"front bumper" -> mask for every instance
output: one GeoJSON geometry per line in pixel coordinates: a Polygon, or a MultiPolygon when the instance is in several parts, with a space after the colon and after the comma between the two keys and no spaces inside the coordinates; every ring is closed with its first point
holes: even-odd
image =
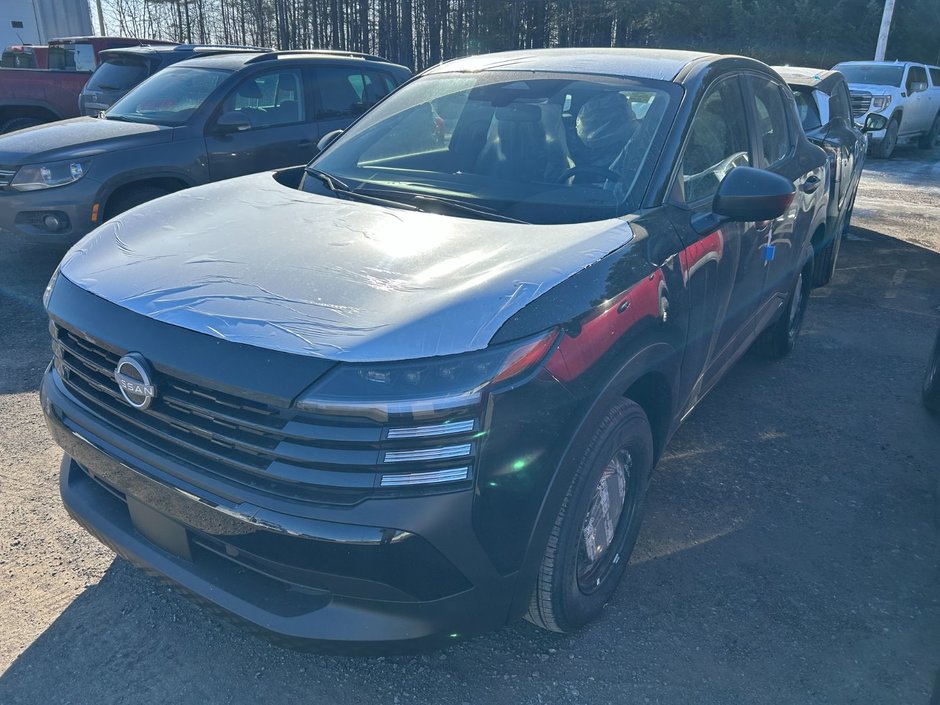
{"type": "Polygon", "coordinates": [[[92,220],[93,207],[102,185],[86,176],[69,185],[33,191],[17,191],[8,187],[0,189],[0,229],[27,236],[51,235],[66,238],[77,239],[91,231],[98,224],[92,220]],[[55,216],[62,225],[54,228],[47,227],[44,223],[45,216],[55,216]]]}
{"type": "Polygon", "coordinates": [[[113,432],[71,396],[51,366],[39,392],[51,434],[66,452],[61,465],[60,490],[67,510],[82,526],[122,556],[222,614],[236,619],[278,643],[334,652],[410,651],[437,646],[506,624],[517,574],[499,574],[475,535],[471,513],[473,494],[470,490],[420,497],[369,500],[352,507],[324,508],[325,519],[290,514],[205,491],[180,479],[113,432]]]}

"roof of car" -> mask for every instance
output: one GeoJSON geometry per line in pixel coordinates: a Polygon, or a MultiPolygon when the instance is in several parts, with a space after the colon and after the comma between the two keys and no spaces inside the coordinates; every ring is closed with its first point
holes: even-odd
{"type": "Polygon", "coordinates": [[[179,45],[147,45],[115,48],[104,50],[100,54],[107,56],[122,55],[126,54],[137,55],[163,54],[172,52],[191,53],[195,55],[219,53],[243,53],[272,52],[267,48],[242,46],[216,45],[177,44],[179,45]]]}
{"type": "Polygon", "coordinates": [[[715,54],[687,51],[634,48],[560,48],[504,52],[475,56],[445,62],[430,69],[425,73],[468,72],[494,70],[518,70],[548,72],[619,75],[660,80],[673,80],[689,63],[702,58],[720,56],[715,54]]]}
{"type": "Polygon", "coordinates": [[[307,51],[290,51],[238,52],[214,54],[209,56],[201,56],[197,54],[194,58],[185,60],[186,66],[200,66],[236,70],[250,63],[259,63],[273,61],[294,59],[308,61],[359,61],[368,60],[385,63],[391,65],[387,60],[381,57],[353,52],[346,52],[323,50],[311,50],[307,51]]]}
{"type": "Polygon", "coordinates": [[[781,66],[774,66],[773,69],[791,86],[795,85],[815,88],[825,91],[832,85],[845,79],[839,71],[805,67],[781,66]]]}

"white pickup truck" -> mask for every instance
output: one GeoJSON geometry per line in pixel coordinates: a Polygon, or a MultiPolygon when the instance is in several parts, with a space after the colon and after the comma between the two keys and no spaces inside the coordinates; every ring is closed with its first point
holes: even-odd
{"type": "Polygon", "coordinates": [[[921,148],[928,149],[934,145],[940,132],[940,68],[911,62],[844,62],[833,67],[846,77],[851,93],[853,117],[863,124],[868,114],[877,114],[889,119],[885,129],[869,133],[869,143],[873,157],[891,158],[898,141],[914,139],[921,148]]]}

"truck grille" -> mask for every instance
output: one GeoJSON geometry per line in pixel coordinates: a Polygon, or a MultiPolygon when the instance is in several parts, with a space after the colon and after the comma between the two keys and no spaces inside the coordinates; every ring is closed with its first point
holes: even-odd
{"type": "Polygon", "coordinates": [[[868,92],[860,92],[851,92],[852,113],[855,118],[860,117],[866,114],[870,110],[872,99],[872,94],[868,92]]]}
{"type": "Polygon", "coordinates": [[[377,493],[402,492],[408,476],[454,471],[443,476],[469,479],[475,450],[470,433],[476,425],[473,421],[454,424],[454,433],[445,436],[408,434],[404,439],[394,431],[412,431],[365,420],[317,418],[310,414],[265,404],[192,383],[156,369],[153,381],[158,393],[147,410],[135,409],[124,400],[113,377],[121,354],[59,326],[53,326],[55,366],[69,390],[96,414],[126,437],[160,454],[168,455],[186,466],[259,491],[283,497],[334,504],[353,504],[377,493]],[[401,483],[389,479],[401,474],[401,483]],[[459,459],[452,447],[461,449],[459,459]]]}

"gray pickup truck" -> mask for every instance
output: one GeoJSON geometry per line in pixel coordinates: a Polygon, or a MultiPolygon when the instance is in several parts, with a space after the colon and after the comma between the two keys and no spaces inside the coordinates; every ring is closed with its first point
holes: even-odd
{"type": "Polygon", "coordinates": [[[928,149],[934,145],[940,132],[940,67],[908,62],[867,62],[856,61],[840,63],[833,68],[846,76],[851,92],[853,116],[861,124],[869,114],[880,114],[889,120],[885,129],[870,133],[869,140],[872,155],[879,158],[890,158],[899,141],[916,140],[919,148],[928,149]]]}

